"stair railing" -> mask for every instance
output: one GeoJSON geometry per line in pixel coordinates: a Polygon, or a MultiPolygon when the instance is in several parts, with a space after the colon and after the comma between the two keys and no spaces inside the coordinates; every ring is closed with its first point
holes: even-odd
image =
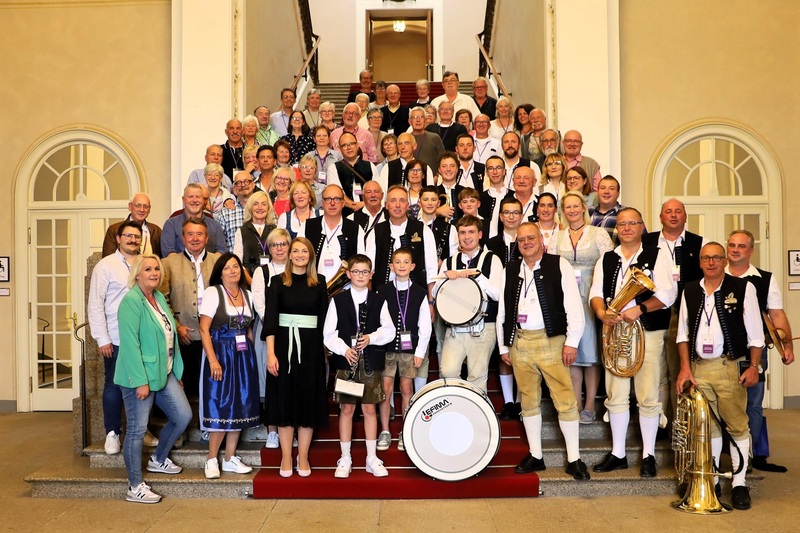
{"type": "Polygon", "coordinates": [[[481,56],[486,63],[487,68],[486,73],[486,77],[490,86],[495,90],[495,93],[498,97],[502,95],[510,96],[513,94],[507,90],[502,80],[500,72],[495,67],[492,60],[481,39],[481,34],[475,36],[481,56]]]}

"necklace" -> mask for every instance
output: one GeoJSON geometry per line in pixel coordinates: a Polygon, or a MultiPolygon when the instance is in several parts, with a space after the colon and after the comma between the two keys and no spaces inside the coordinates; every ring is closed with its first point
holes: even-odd
{"type": "Polygon", "coordinates": [[[585,227],[586,223],[584,221],[584,224],[583,224],[577,228],[574,229],[570,227],[570,231],[577,232],[581,230],[585,227]]]}

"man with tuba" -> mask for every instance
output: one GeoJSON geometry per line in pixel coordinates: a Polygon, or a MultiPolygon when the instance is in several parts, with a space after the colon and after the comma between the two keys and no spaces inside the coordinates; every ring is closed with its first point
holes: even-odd
{"type": "MultiPolygon", "coordinates": [[[[684,289],[680,309],[677,340],[681,363],[676,385],[676,392],[681,393],[687,384],[698,387],[704,394],[714,410],[724,422],[729,433],[742,455],[744,464],[740,464],[739,453],[731,450],[733,472],[740,471],[733,476],[731,502],[734,509],[749,510],[751,502],[745,479],[750,444],[747,412],[747,389],[758,383],[760,362],[764,345],[764,335],[755,285],[725,273],[725,247],[713,241],[700,249],[700,264],[704,275],[701,280],[687,283],[684,289]]],[[[722,445],[721,429],[715,421],[711,429],[711,451],[714,461],[718,466],[722,445]]]]}
{"type": "MultiPolygon", "coordinates": [[[[641,354],[636,342],[628,349],[624,338],[617,346],[609,346],[604,338],[603,353],[634,351],[627,354],[637,362],[641,360],[641,369],[632,377],[638,403],[640,429],[643,443],[642,460],[639,473],[643,478],[656,476],[655,443],[659,424],[663,416],[659,393],[664,332],[670,325],[670,307],[675,302],[677,288],[672,279],[671,264],[667,252],[655,246],[642,247],[643,224],[641,213],[633,208],[625,208],[619,211],[616,224],[620,245],[612,251],[606,252],[596,264],[589,296],[592,309],[604,326],[604,331],[623,330],[639,321],[644,330],[644,348],[641,354]],[[635,281],[634,273],[646,276],[656,289],[643,291],[622,306],[617,314],[607,304],[621,292],[630,291],[629,284],[635,281]]],[[[605,374],[607,397],[605,404],[608,413],[604,419],[611,423],[612,449],[603,460],[592,469],[599,473],[628,468],[626,453],[626,435],[630,417],[630,377],[619,377],[607,369],[605,374]]],[[[617,365],[615,361],[606,361],[606,368],[617,365]]]]}
{"type": "MultiPolygon", "coordinates": [[[[781,356],[784,364],[791,364],[794,360],[791,328],[783,308],[782,296],[776,280],[772,273],[757,268],[751,264],[750,259],[754,252],[754,235],[746,230],[736,230],[729,235],[727,245],[727,260],[726,273],[736,277],[748,279],[755,287],[760,311],[767,314],[775,329],[784,332],[786,340],[781,343],[783,350],[781,356]]],[[[757,444],[762,433],[763,415],[762,405],[765,385],[763,374],[767,369],[768,358],[766,349],[762,352],[760,372],[762,376],[758,383],[747,389],[747,411],[752,442],[757,444]]],[[[767,462],[768,455],[754,446],[752,462],[752,467],[763,471],[786,472],[786,467],[767,462]]]]}

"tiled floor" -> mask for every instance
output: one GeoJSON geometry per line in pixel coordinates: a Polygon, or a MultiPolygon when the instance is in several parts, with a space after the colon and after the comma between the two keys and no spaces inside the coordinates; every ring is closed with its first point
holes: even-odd
{"type": "MultiPolygon", "coordinates": [[[[531,499],[420,501],[384,500],[319,501],[166,499],[157,505],[132,504],[123,501],[124,487],[120,487],[120,498],[111,500],[64,499],[33,499],[23,477],[54,461],[84,461],[71,454],[71,413],[0,414],[0,531],[63,532],[81,531],[160,532],[259,532],[345,531],[349,533],[379,531],[403,532],[452,531],[476,532],[549,531],[666,531],[763,532],[800,531],[796,514],[796,504],[800,495],[800,459],[795,452],[800,421],[800,410],[768,411],[773,461],[790,467],[788,474],[767,474],[753,498],[753,509],[715,517],[691,516],[672,510],[669,505],[672,497],[535,498],[531,499]]],[[[387,478],[386,490],[391,491],[391,478],[387,478]]]]}

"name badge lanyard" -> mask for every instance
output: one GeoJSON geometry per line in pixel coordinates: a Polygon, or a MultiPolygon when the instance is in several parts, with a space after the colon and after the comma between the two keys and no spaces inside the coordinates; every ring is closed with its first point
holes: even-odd
{"type": "Polygon", "coordinates": [[[327,235],[325,236],[326,246],[328,250],[330,250],[330,246],[332,241],[343,225],[340,223],[331,233],[329,238],[327,235]]]}
{"type": "Polygon", "coordinates": [[[319,169],[322,171],[326,171],[326,163],[327,159],[332,156],[331,155],[330,151],[323,157],[320,156],[318,151],[315,150],[315,154],[319,162],[319,169]]]}
{"type": "Polygon", "coordinates": [[[240,159],[236,154],[237,150],[229,145],[228,146],[229,152],[230,152],[234,162],[234,168],[237,169],[241,169],[240,162],[239,164],[240,159]]]}
{"type": "MultiPolygon", "coordinates": [[[[244,300],[244,295],[243,298],[243,304],[241,310],[241,312],[234,302],[231,293],[227,289],[227,288],[223,286],[223,290],[224,290],[227,296],[229,301],[237,315],[238,320],[238,324],[241,328],[244,322],[244,311],[245,307],[244,300]]],[[[240,295],[241,293],[241,287],[240,289],[240,295]]]]}
{"type": "MultiPolygon", "coordinates": [[[[704,296],[703,314],[705,318],[706,326],[707,326],[706,337],[704,340],[702,348],[703,350],[703,354],[709,355],[713,355],[713,347],[711,331],[711,322],[714,314],[716,310],[716,306],[712,306],[711,312],[709,314],[706,310],[706,302],[708,298],[708,294],[704,296]]],[[[712,294],[712,301],[713,299],[713,292],[712,294]]]]}
{"type": "Polygon", "coordinates": [[[573,260],[577,262],[577,249],[581,239],[583,235],[583,231],[579,236],[577,241],[573,243],[570,235],[570,242],[572,246],[573,250],[573,260]]]}
{"type": "MultiPolygon", "coordinates": [[[[404,306],[401,306],[400,302],[399,293],[399,288],[396,284],[396,296],[398,307],[400,313],[401,323],[403,331],[407,330],[406,329],[406,319],[409,301],[410,299],[410,295],[408,292],[405,299],[404,306]]],[[[408,286],[410,289],[410,282],[408,282],[408,286]]]]}

